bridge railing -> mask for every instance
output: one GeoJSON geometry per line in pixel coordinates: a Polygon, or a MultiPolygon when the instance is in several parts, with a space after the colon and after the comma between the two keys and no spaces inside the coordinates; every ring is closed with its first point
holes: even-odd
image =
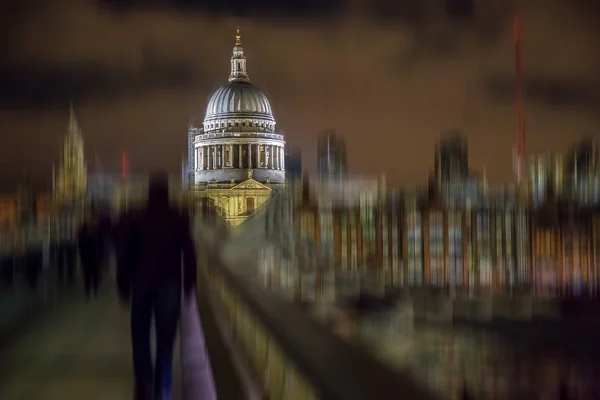
{"type": "Polygon", "coordinates": [[[415,383],[411,378],[388,369],[365,350],[337,337],[324,326],[311,318],[306,310],[259,285],[251,276],[244,276],[243,270],[226,265],[218,253],[212,252],[207,261],[200,263],[203,278],[207,283],[215,311],[222,317],[235,345],[247,363],[266,398],[275,399],[344,399],[350,400],[399,398],[422,399],[433,399],[433,395],[415,383]]]}

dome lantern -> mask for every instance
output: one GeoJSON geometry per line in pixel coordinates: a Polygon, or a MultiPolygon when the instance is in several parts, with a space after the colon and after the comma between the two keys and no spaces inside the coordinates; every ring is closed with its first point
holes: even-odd
{"type": "Polygon", "coordinates": [[[235,44],[233,48],[233,53],[231,59],[231,70],[230,74],[229,81],[249,81],[246,69],[246,60],[241,42],[241,37],[239,27],[237,27],[236,32],[236,39],[235,44]]]}

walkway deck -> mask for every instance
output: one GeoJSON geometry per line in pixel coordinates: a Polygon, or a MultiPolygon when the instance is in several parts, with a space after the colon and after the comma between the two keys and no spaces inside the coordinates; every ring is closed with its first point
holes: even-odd
{"type": "MultiPolygon", "coordinates": [[[[69,302],[65,302],[36,320],[27,331],[7,346],[0,355],[0,399],[23,400],[84,399],[91,400],[131,400],[133,391],[131,352],[129,338],[129,325],[127,311],[120,306],[113,292],[104,291],[99,298],[87,301],[79,297],[69,302]]],[[[177,350],[174,365],[174,399],[181,399],[181,364],[177,350]]]]}

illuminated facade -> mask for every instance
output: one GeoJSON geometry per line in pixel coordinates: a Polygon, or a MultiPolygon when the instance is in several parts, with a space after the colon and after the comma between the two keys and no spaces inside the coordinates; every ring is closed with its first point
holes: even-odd
{"type": "Polygon", "coordinates": [[[591,139],[586,139],[577,144],[572,150],[568,156],[566,161],[565,178],[569,186],[571,200],[587,206],[600,203],[600,170],[599,149],[596,141],[591,139]]]}
{"type": "Polygon", "coordinates": [[[600,276],[600,265],[598,261],[600,246],[599,228],[600,214],[598,209],[576,207],[571,203],[554,203],[547,204],[535,213],[532,228],[532,251],[533,285],[538,292],[548,295],[591,293],[597,294],[597,286],[600,276]]]}
{"type": "Polygon", "coordinates": [[[196,198],[208,197],[212,200],[222,216],[234,226],[240,223],[256,209],[269,199],[271,191],[282,186],[285,181],[284,135],[275,132],[276,122],[274,118],[270,103],[265,94],[250,82],[247,72],[247,64],[238,29],[230,63],[229,83],[216,90],[209,100],[203,122],[201,126],[191,126],[188,131],[188,165],[192,166],[189,172],[190,183],[195,186],[191,189],[191,194],[196,198]]]}
{"type": "Polygon", "coordinates": [[[302,199],[296,209],[295,230],[300,242],[307,244],[317,259],[326,259],[341,270],[382,270],[386,284],[416,287],[435,287],[453,292],[488,293],[528,287],[532,285],[531,226],[531,213],[525,201],[518,196],[514,187],[487,187],[487,183],[470,178],[466,156],[466,145],[460,137],[445,138],[437,148],[434,174],[426,186],[386,194],[384,180],[380,178],[364,179],[350,176],[339,180],[327,180],[315,179],[304,184],[302,199]],[[443,172],[447,166],[453,173],[443,172]]]}
{"type": "MultiPolygon", "coordinates": [[[[529,214],[511,202],[487,202],[482,199],[474,207],[453,207],[437,201],[424,190],[409,190],[397,196],[386,196],[382,182],[373,179],[371,191],[361,188],[362,193],[371,195],[358,196],[356,202],[327,202],[328,192],[323,186],[304,186],[310,193],[296,210],[296,233],[301,241],[311,244],[317,257],[325,258],[343,270],[379,270],[384,272],[387,284],[415,287],[432,287],[459,292],[482,293],[500,292],[530,285],[532,279],[529,234],[529,214]]],[[[353,186],[350,178],[342,183],[346,186],[353,186]]]]}
{"type": "Polygon", "coordinates": [[[563,196],[564,190],[564,160],[562,154],[551,153],[530,156],[528,161],[529,167],[529,179],[531,200],[534,206],[540,206],[546,199],[547,194],[550,193],[555,197],[563,196]]]}
{"type": "Polygon", "coordinates": [[[0,196],[0,228],[2,229],[6,228],[16,221],[17,217],[18,203],[18,197],[14,194],[8,194],[0,196]]]}
{"type": "Polygon", "coordinates": [[[302,200],[296,208],[295,232],[316,256],[330,260],[333,265],[344,270],[378,270],[384,272],[387,284],[415,287],[434,287],[455,292],[481,294],[529,291],[542,296],[559,296],[569,294],[597,294],[600,270],[600,199],[595,199],[595,182],[599,177],[595,147],[584,141],[570,156],[550,155],[530,158],[528,191],[517,190],[515,185],[492,186],[472,178],[466,172],[465,146],[438,146],[434,173],[427,185],[386,195],[382,186],[372,179],[370,188],[358,179],[349,177],[340,181],[326,182],[315,180],[318,184],[304,184],[302,200]],[[353,187],[360,188],[360,194],[352,192],[353,187]],[[459,185],[467,176],[469,184],[459,185]],[[332,193],[339,193],[334,202],[332,193]]]}
{"type": "Polygon", "coordinates": [[[60,207],[72,207],[76,204],[85,200],[87,187],[87,169],[84,157],[83,139],[81,133],[72,105],[71,104],[69,122],[66,136],[63,145],[62,160],[57,172],[53,172],[53,188],[56,204],[60,207]]]}

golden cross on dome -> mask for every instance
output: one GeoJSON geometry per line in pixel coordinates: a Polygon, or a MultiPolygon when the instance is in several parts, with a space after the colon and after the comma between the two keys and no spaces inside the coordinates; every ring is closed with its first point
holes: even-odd
{"type": "Polygon", "coordinates": [[[241,44],[241,38],[239,26],[237,27],[236,28],[236,40],[235,44],[236,46],[240,46],[241,44]]]}

